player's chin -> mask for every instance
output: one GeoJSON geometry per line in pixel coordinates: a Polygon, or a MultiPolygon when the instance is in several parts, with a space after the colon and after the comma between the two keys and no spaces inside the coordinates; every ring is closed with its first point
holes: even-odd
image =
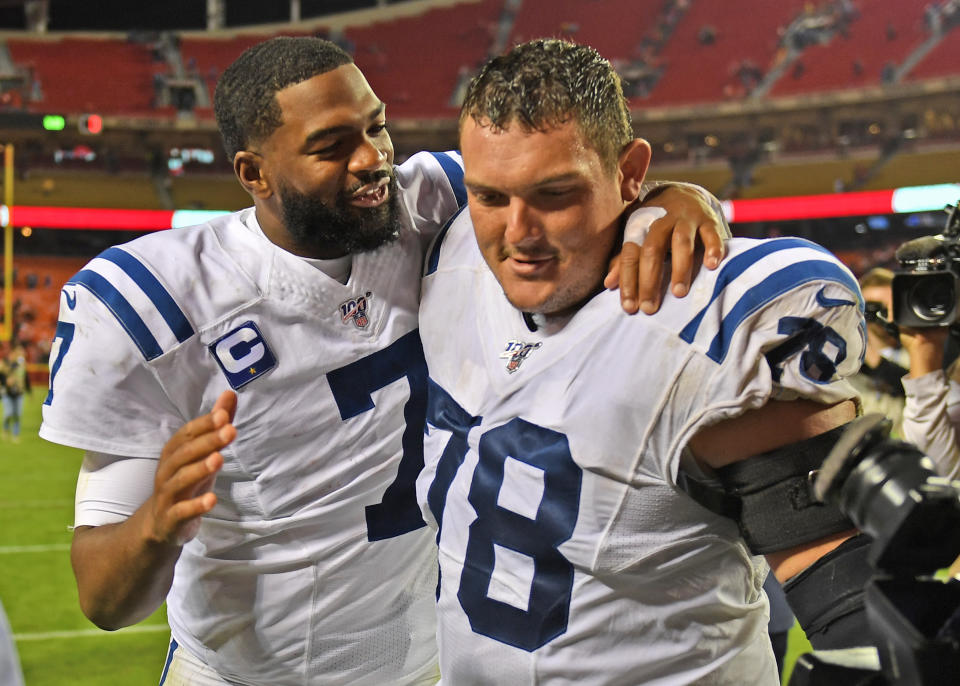
{"type": "Polygon", "coordinates": [[[371,251],[394,242],[400,237],[400,225],[398,219],[393,213],[383,212],[376,216],[365,216],[363,221],[357,223],[355,230],[349,237],[345,237],[345,242],[350,244],[351,250],[348,252],[362,252],[371,251]]]}
{"type": "Polygon", "coordinates": [[[508,300],[514,307],[524,312],[535,313],[549,313],[551,301],[555,293],[555,289],[552,284],[538,281],[514,278],[502,280],[501,285],[508,300]]]}

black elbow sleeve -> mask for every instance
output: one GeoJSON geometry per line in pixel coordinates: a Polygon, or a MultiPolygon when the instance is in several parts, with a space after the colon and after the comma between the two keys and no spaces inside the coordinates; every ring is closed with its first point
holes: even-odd
{"type": "Polygon", "coordinates": [[[787,600],[815,650],[830,650],[862,646],[873,644],[864,603],[865,588],[874,571],[866,557],[873,539],[861,534],[846,541],[798,575],[784,584],[787,600]]]}

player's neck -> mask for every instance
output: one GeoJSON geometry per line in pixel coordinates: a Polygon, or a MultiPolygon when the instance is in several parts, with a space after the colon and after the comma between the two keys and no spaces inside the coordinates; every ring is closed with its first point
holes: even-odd
{"type": "Polygon", "coordinates": [[[572,319],[578,308],[573,308],[560,313],[552,314],[521,312],[524,323],[530,333],[538,333],[544,335],[550,335],[558,332],[572,319]]]}
{"type": "Polygon", "coordinates": [[[597,295],[605,290],[601,285],[580,302],[555,312],[548,313],[536,312],[521,312],[525,324],[529,331],[550,335],[562,329],[574,316],[582,308],[597,295]]]}

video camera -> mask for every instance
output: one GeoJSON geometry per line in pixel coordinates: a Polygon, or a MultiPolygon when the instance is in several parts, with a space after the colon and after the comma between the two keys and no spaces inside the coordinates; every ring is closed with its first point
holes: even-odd
{"type": "Polygon", "coordinates": [[[942,233],[932,236],[926,236],[906,242],[897,249],[896,255],[900,268],[894,276],[892,286],[893,322],[899,326],[922,328],[949,326],[960,320],[960,212],[958,206],[948,206],[949,215],[946,227],[942,233]]]}
{"type": "Polygon", "coordinates": [[[882,415],[871,413],[852,422],[826,459],[813,484],[813,494],[819,501],[837,504],[856,526],[873,539],[867,558],[875,572],[865,589],[866,616],[873,636],[864,636],[865,648],[813,652],[799,657],[788,686],[929,686],[956,683],[960,672],[960,580],[934,580],[935,571],[945,568],[960,555],[960,483],[936,475],[932,461],[911,444],[888,439],[891,422],[882,415]]]}

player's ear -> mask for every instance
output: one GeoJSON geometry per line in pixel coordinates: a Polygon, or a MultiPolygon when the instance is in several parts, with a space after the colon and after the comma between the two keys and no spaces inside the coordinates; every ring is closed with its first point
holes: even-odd
{"type": "Polygon", "coordinates": [[[640,196],[641,188],[652,154],[650,144],[644,139],[636,138],[626,145],[621,152],[619,157],[618,166],[621,177],[621,191],[622,199],[628,204],[634,201],[640,196]]]}
{"type": "Polygon", "coordinates": [[[241,150],[234,155],[234,167],[235,173],[241,184],[253,197],[266,198],[272,194],[272,190],[263,170],[263,157],[251,151],[241,150]]]}

